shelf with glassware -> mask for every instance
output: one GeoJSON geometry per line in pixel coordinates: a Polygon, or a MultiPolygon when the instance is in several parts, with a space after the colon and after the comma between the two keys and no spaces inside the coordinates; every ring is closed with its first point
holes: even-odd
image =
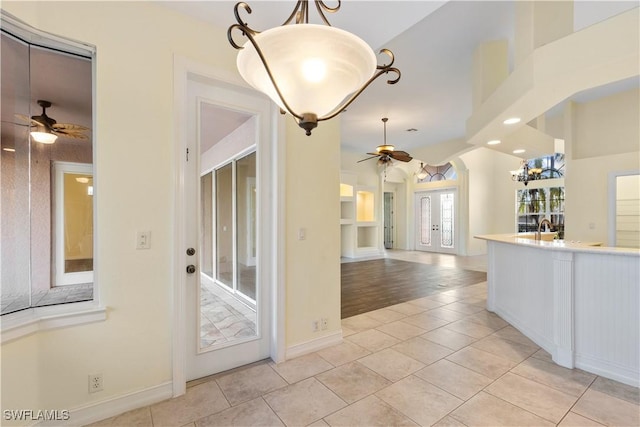
{"type": "Polygon", "coordinates": [[[376,187],[356,186],[357,175],[344,171],[341,175],[340,192],[341,214],[340,220],[341,226],[341,257],[356,258],[380,254],[379,235],[379,229],[376,199],[376,187]]]}

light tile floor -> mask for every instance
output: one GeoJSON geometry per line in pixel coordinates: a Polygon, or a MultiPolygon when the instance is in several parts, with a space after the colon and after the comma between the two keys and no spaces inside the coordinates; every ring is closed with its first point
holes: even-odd
{"type": "Polygon", "coordinates": [[[240,339],[256,335],[256,312],[238,299],[215,284],[210,284],[202,281],[201,285],[200,328],[200,347],[204,348],[227,343],[236,339],[240,339]]]}
{"type": "MultiPolygon", "coordinates": [[[[486,283],[480,283],[345,319],[342,323],[344,340],[341,344],[279,364],[264,361],[191,382],[185,395],[101,421],[94,426],[126,426],[130,425],[203,427],[208,426],[413,426],[417,425],[454,426],[640,426],[640,393],[638,389],[576,369],[570,370],[554,364],[548,354],[497,316],[485,310],[486,283]]],[[[473,260],[441,258],[446,262],[478,262],[473,260]]]]}

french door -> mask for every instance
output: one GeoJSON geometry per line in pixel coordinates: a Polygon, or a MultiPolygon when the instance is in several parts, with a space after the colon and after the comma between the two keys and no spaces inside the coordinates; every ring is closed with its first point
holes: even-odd
{"type": "Polygon", "coordinates": [[[264,189],[267,158],[262,151],[270,135],[270,105],[268,101],[251,94],[201,79],[189,79],[187,87],[187,113],[188,149],[184,156],[186,217],[185,244],[186,346],[186,380],[196,379],[269,357],[271,332],[271,291],[268,243],[270,239],[267,224],[268,214],[260,216],[257,212],[269,212],[268,192],[264,189]]]}
{"type": "Polygon", "coordinates": [[[457,253],[457,190],[446,189],[448,190],[439,190],[419,192],[415,193],[415,221],[416,225],[415,246],[415,250],[444,253],[457,253]]]}
{"type": "Polygon", "coordinates": [[[394,221],[394,192],[384,192],[384,245],[385,249],[393,249],[394,243],[394,221]]]}

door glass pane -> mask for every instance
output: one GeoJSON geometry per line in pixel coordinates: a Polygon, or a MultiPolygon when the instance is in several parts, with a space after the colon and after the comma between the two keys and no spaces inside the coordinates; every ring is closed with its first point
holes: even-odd
{"type": "Polygon", "coordinates": [[[256,302],[256,198],[257,194],[256,181],[256,154],[252,153],[236,161],[236,168],[237,232],[237,251],[238,291],[252,301],[256,302]]]}
{"type": "Polygon", "coordinates": [[[420,198],[420,241],[421,245],[427,246],[431,246],[431,222],[432,224],[431,215],[431,196],[424,196],[420,198]]]}
{"type": "Polygon", "coordinates": [[[200,240],[201,272],[213,279],[213,199],[212,201],[213,194],[212,187],[213,177],[211,171],[201,177],[201,233],[200,240]]]}
{"type": "Polygon", "coordinates": [[[454,248],[454,193],[446,193],[440,195],[440,213],[441,217],[440,222],[441,239],[440,246],[443,248],[454,248]]]}
{"type": "Polygon", "coordinates": [[[216,177],[216,279],[221,283],[229,287],[233,288],[233,210],[232,187],[232,164],[228,164],[215,171],[216,177]]]}
{"type": "Polygon", "coordinates": [[[393,192],[385,192],[384,195],[384,243],[385,249],[393,249],[393,192]]]}

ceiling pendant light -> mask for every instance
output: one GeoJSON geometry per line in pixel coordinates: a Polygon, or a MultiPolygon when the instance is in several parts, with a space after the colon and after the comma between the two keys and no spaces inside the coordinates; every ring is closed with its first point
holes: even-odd
{"type": "Polygon", "coordinates": [[[542,169],[529,167],[528,162],[524,159],[521,163],[521,168],[510,172],[513,181],[523,182],[526,187],[528,183],[530,181],[541,179],[542,169]]]}
{"type": "Polygon", "coordinates": [[[400,71],[392,66],[394,61],[393,53],[387,49],[380,50],[390,59],[390,64],[376,65],[375,53],[362,39],[346,31],[332,27],[323,12],[333,13],[338,11],[341,3],[332,9],[321,0],[314,1],[318,13],[325,25],[309,24],[309,11],[308,0],[299,0],[291,14],[281,26],[260,32],[249,27],[240,16],[240,7],[248,13],[252,12],[248,3],[240,2],[235,5],[234,12],[237,23],[230,26],[227,33],[230,44],[239,51],[237,58],[237,67],[244,80],[253,87],[269,96],[281,109],[295,117],[308,136],[319,122],[333,118],[345,109],[365,90],[368,85],[383,74],[393,72],[398,76],[394,79],[387,80],[387,84],[396,84],[400,78],[400,71]],[[233,30],[238,30],[249,40],[242,45],[235,43],[232,34],[233,30]]]}
{"type": "Polygon", "coordinates": [[[416,177],[419,179],[417,180],[422,180],[429,176],[429,172],[426,170],[426,166],[421,161],[420,166],[420,167],[417,173],[416,171],[416,177]]]}

